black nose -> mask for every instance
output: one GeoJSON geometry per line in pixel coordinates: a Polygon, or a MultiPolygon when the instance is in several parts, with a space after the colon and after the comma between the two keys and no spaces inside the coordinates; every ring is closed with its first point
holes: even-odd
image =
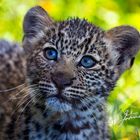
{"type": "Polygon", "coordinates": [[[62,89],[63,89],[68,86],[72,85],[73,81],[75,78],[70,74],[66,72],[55,72],[51,74],[51,78],[53,82],[56,86],[57,88],[62,89]]]}

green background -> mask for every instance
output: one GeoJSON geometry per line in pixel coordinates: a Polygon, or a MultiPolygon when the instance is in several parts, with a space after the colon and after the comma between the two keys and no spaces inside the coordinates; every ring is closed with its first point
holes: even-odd
{"type": "MultiPolygon", "coordinates": [[[[4,38],[11,41],[21,42],[23,34],[22,29],[22,21],[24,16],[28,9],[35,5],[39,5],[43,6],[54,19],[59,20],[67,19],[69,17],[76,17],[85,18],[89,21],[96,25],[101,27],[106,30],[111,28],[117,26],[125,24],[133,26],[139,30],[140,30],[140,0],[80,0],[28,0],[30,1],[24,0],[0,0],[0,38],[4,38]]],[[[112,140],[140,140],[140,52],[136,58],[135,63],[131,69],[125,72],[119,80],[115,89],[111,94],[108,100],[107,110],[109,114],[109,124],[111,128],[112,136],[112,140]]]]}

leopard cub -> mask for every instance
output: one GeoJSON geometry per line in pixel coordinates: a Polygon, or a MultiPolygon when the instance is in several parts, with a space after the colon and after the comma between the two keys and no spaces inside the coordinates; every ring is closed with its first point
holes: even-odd
{"type": "MultiPolygon", "coordinates": [[[[52,19],[44,9],[39,6],[37,6],[30,9],[25,16],[23,25],[24,35],[23,41],[24,55],[24,59],[20,62],[26,61],[24,69],[22,73],[25,75],[24,88],[18,91],[12,92],[12,96],[15,96],[16,100],[14,101],[15,105],[12,110],[10,121],[5,122],[5,128],[0,138],[2,140],[79,140],[108,140],[110,139],[107,121],[107,117],[105,108],[106,100],[110,92],[114,87],[118,79],[124,71],[132,66],[132,62],[140,47],[140,34],[136,29],[130,26],[121,26],[105,31],[98,27],[84,20],[77,18],[73,18],[63,21],[57,22],[52,19]]],[[[10,79],[8,71],[4,76],[6,76],[10,79]]],[[[4,99],[0,102],[6,102],[4,99]]],[[[18,75],[20,73],[14,73],[18,75]]]]}

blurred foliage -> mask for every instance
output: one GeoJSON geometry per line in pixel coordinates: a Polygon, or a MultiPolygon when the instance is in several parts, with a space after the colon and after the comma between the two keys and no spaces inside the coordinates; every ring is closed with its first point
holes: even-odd
{"type": "MultiPolygon", "coordinates": [[[[37,0],[32,0],[28,1],[22,0],[0,0],[0,38],[4,38],[9,40],[21,42],[23,34],[22,31],[22,21],[25,14],[29,8],[33,6],[38,4],[45,8],[52,17],[57,20],[61,20],[66,19],[69,17],[76,17],[85,18],[89,21],[96,25],[101,27],[106,30],[110,28],[124,24],[132,25],[133,26],[140,30],[140,0],[107,0],[109,1],[101,0],[37,0]]],[[[124,73],[118,82],[117,86],[108,99],[109,103],[107,109],[110,116],[109,120],[109,124],[111,128],[112,134],[112,140],[120,140],[118,139],[127,140],[140,140],[140,52],[137,56],[135,63],[132,69],[124,73]]]]}

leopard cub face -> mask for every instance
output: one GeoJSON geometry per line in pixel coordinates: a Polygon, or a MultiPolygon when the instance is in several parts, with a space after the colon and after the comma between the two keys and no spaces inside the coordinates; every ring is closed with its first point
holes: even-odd
{"type": "Polygon", "coordinates": [[[88,22],[77,18],[73,19],[69,19],[65,21],[57,22],[50,18],[46,11],[38,6],[29,10],[24,19],[24,37],[23,46],[25,50],[26,54],[27,62],[27,73],[28,83],[31,90],[30,95],[33,99],[35,103],[42,104],[54,111],[63,112],[67,112],[77,108],[86,104],[91,100],[97,100],[108,96],[110,91],[113,89],[117,80],[120,76],[126,69],[130,68],[133,60],[139,48],[140,39],[140,35],[133,27],[127,26],[120,26],[107,31],[103,31],[103,30],[88,22]]]}

